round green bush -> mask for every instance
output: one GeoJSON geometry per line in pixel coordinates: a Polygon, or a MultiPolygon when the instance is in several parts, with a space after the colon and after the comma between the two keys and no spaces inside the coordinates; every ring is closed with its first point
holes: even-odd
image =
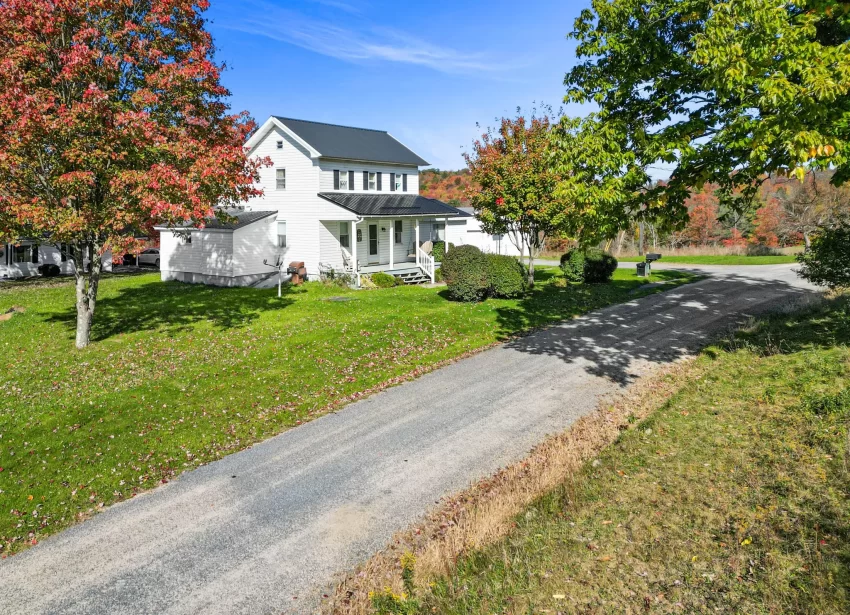
{"type": "Polygon", "coordinates": [[[561,268],[566,279],[571,282],[586,283],[604,283],[611,279],[618,266],[618,261],[612,256],[598,249],[573,249],[564,254],[561,258],[561,268]]]}
{"type": "Polygon", "coordinates": [[[584,270],[585,256],[584,251],[577,249],[571,249],[560,257],[560,267],[566,279],[570,282],[580,283],[584,281],[584,270]]]}
{"type": "Polygon", "coordinates": [[[447,284],[450,297],[455,300],[469,302],[482,300],[488,292],[488,259],[476,246],[464,245],[449,251],[442,262],[441,268],[443,277],[447,284]]]}
{"type": "Polygon", "coordinates": [[[618,266],[618,260],[611,255],[600,250],[591,250],[585,253],[584,274],[584,282],[593,284],[596,283],[604,283],[610,281],[618,266]]]}
{"type": "MultiPolygon", "coordinates": [[[[445,254],[445,241],[438,241],[433,244],[432,255],[435,261],[439,263],[443,261],[445,254]]],[[[449,251],[455,248],[455,244],[449,243],[449,251]]]]}
{"type": "Polygon", "coordinates": [[[850,226],[846,225],[824,230],[813,238],[809,249],[796,257],[801,266],[800,275],[814,284],[834,289],[845,287],[850,287],[850,226]]]}
{"type": "Polygon", "coordinates": [[[527,290],[527,278],[525,268],[515,257],[493,254],[486,255],[488,265],[487,274],[489,286],[488,295],[499,298],[513,298],[523,295],[527,290]]]}
{"type": "Polygon", "coordinates": [[[396,286],[398,282],[397,278],[389,274],[382,272],[377,272],[371,275],[372,282],[379,288],[390,288],[396,286]]]}

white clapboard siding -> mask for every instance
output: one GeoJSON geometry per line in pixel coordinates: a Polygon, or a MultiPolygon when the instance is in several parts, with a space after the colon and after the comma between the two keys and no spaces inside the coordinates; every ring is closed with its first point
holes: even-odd
{"type": "Polygon", "coordinates": [[[338,170],[342,173],[354,172],[355,177],[354,190],[348,191],[357,194],[419,194],[419,175],[418,168],[414,166],[390,165],[362,162],[325,159],[321,159],[319,164],[321,173],[320,188],[322,192],[334,192],[334,171],[338,170]],[[375,191],[363,190],[363,171],[382,172],[382,188],[381,192],[375,191]],[[408,174],[408,188],[406,192],[393,192],[390,188],[390,173],[408,174]]]}
{"type": "Polygon", "coordinates": [[[191,243],[186,243],[183,238],[167,231],[161,231],[160,238],[161,271],[163,280],[174,279],[174,273],[183,272],[212,276],[232,277],[234,273],[233,266],[233,232],[214,229],[206,229],[191,232],[191,243]]]}
{"type": "Polygon", "coordinates": [[[344,270],[344,263],[339,239],[340,221],[320,221],[320,262],[338,271],[344,270]]]}
{"type": "MultiPolygon", "coordinates": [[[[63,262],[61,252],[52,245],[38,245],[38,263],[27,262],[23,263],[13,263],[11,257],[14,244],[0,244],[0,279],[7,278],[33,277],[41,275],[38,270],[41,265],[52,264],[59,266],[61,275],[74,275],[74,264],[69,259],[63,262]],[[7,264],[7,252],[9,252],[9,264],[7,264]]],[[[112,253],[108,251],[100,257],[104,271],[112,271],[112,253]]],[[[22,242],[23,245],[33,245],[33,242],[22,242]]]]}
{"type": "Polygon", "coordinates": [[[275,128],[249,153],[253,156],[269,157],[275,165],[261,170],[259,187],[263,189],[264,195],[250,200],[247,207],[256,211],[278,211],[277,219],[287,223],[287,247],[284,255],[286,262],[303,261],[310,277],[318,276],[321,257],[320,236],[321,220],[356,220],[356,215],[319,197],[319,162],[311,158],[308,151],[288,135],[275,128]],[[286,189],[278,190],[276,184],[276,170],[280,168],[286,169],[286,189]],[[282,141],[282,149],[277,148],[277,141],[282,141]]]}
{"type": "Polygon", "coordinates": [[[287,249],[279,248],[277,240],[277,224],[275,216],[270,216],[253,223],[237,229],[233,233],[233,277],[252,276],[259,274],[268,274],[274,271],[270,266],[264,264],[264,260],[275,264],[279,255],[283,257],[285,263],[287,249]]]}

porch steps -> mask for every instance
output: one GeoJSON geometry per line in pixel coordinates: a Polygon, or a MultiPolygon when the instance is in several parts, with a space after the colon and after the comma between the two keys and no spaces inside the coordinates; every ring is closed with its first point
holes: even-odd
{"type": "Polygon", "coordinates": [[[426,275],[420,268],[412,268],[411,269],[387,271],[392,275],[401,281],[406,285],[414,285],[426,283],[430,283],[431,281],[430,276],[426,275]]]}

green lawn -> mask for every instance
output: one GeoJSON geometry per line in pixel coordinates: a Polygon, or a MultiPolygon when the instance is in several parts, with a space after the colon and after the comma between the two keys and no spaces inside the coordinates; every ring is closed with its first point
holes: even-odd
{"type": "Polygon", "coordinates": [[[423,613],[489,614],[494,613],[651,613],[850,614],[850,468],[850,301],[845,297],[800,315],[774,318],[720,346],[708,349],[680,383],[681,391],[647,419],[624,433],[600,457],[516,519],[516,529],[505,540],[460,559],[455,575],[439,580],[424,601],[423,613]]]}
{"type": "MultiPolygon", "coordinates": [[[[758,265],[785,264],[796,263],[796,255],[755,256],[737,255],[699,256],[666,256],[662,255],[661,263],[682,264],[725,265],[758,265]]],[[[642,257],[623,257],[617,259],[621,262],[640,262],[646,259],[642,257]]]]}
{"type": "MultiPolygon", "coordinates": [[[[531,328],[664,289],[644,287],[632,272],[618,271],[611,285],[559,287],[554,269],[541,268],[538,289],[525,299],[463,304],[447,301],[444,290],[409,287],[360,292],[313,283],[287,290],[280,300],[275,290],[225,289],[160,282],[156,274],[107,278],[102,282],[91,346],[83,352],[74,350],[73,288],[69,282],[0,284],[0,314],[17,305],[27,310],[0,324],[0,395],[0,554],[11,553],[106,506],[170,479],[182,471],[226,455],[349,402],[361,394],[531,328]]],[[[677,272],[658,272],[654,278],[684,282],[694,279],[677,272]]]]}

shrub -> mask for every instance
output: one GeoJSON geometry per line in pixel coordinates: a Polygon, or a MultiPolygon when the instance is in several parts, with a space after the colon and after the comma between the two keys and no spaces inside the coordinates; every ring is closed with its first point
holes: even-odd
{"type": "Polygon", "coordinates": [[[616,258],[598,249],[573,249],[562,255],[560,266],[566,279],[571,282],[588,283],[603,283],[610,280],[617,268],[618,264],[616,258]]]}
{"type": "Polygon", "coordinates": [[[442,274],[448,286],[448,290],[452,299],[462,301],[480,301],[486,296],[488,289],[488,282],[487,278],[488,262],[487,258],[476,246],[464,245],[449,251],[442,262],[442,274]]]}
{"type": "MultiPolygon", "coordinates": [[[[432,253],[435,262],[442,262],[445,256],[445,241],[438,241],[433,244],[432,253]]],[[[449,243],[449,247],[450,251],[455,248],[455,244],[449,243]]]]}
{"type": "Polygon", "coordinates": [[[438,266],[435,270],[435,282],[442,282],[444,281],[442,269],[438,266]]]}
{"type": "Polygon", "coordinates": [[[489,295],[500,298],[512,298],[524,294],[527,290],[527,278],[524,266],[515,257],[493,254],[486,255],[488,265],[487,272],[489,295]]]}
{"type": "Polygon", "coordinates": [[[610,281],[618,266],[618,260],[611,255],[600,250],[589,251],[585,254],[584,273],[584,283],[604,283],[610,281]]]}
{"type": "Polygon", "coordinates": [[[377,272],[371,275],[372,282],[379,288],[390,288],[395,286],[398,284],[398,280],[393,275],[383,272],[377,272]]]}
{"type": "Polygon", "coordinates": [[[55,264],[44,264],[38,267],[38,272],[44,277],[55,277],[60,275],[61,271],[59,266],[55,264]]]}
{"type": "Polygon", "coordinates": [[[584,252],[578,249],[571,249],[560,257],[560,267],[567,281],[580,283],[584,281],[584,267],[585,257],[584,252]]]}
{"type": "Polygon", "coordinates": [[[797,260],[801,265],[800,274],[806,279],[814,284],[834,288],[850,287],[850,226],[846,225],[835,228],[824,230],[819,235],[814,237],[808,250],[797,256],[797,260]]]}

